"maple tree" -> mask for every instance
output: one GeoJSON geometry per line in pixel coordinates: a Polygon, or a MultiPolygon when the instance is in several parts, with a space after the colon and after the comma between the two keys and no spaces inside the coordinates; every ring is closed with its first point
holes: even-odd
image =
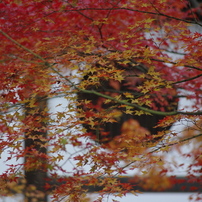
{"type": "MultiPolygon", "coordinates": [[[[164,153],[171,151],[175,147],[181,156],[189,159],[190,164],[187,168],[187,175],[191,181],[202,183],[201,172],[202,157],[201,152],[202,135],[201,114],[202,95],[201,68],[201,34],[200,29],[202,25],[198,20],[196,9],[192,9],[188,1],[162,0],[144,0],[140,2],[133,0],[35,0],[5,0],[0,2],[0,10],[1,67],[0,71],[1,81],[1,108],[0,121],[1,139],[0,148],[1,154],[7,150],[8,156],[6,161],[9,167],[1,176],[0,183],[2,194],[6,194],[9,183],[15,182],[20,178],[26,178],[24,192],[27,201],[35,200],[46,201],[50,188],[53,202],[65,198],[70,201],[85,201],[86,191],[83,185],[90,186],[97,185],[103,187],[97,201],[101,201],[105,193],[111,193],[118,197],[132,192],[129,184],[121,183],[114,177],[126,174],[129,170],[140,171],[139,176],[148,177],[149,181],[143,186],[163,189],[171,186],[165,175],[173,170],[164,157],[164,153]],[[57,97],[64,97],[66,104],[65,108],[62,112],[58,109],[54,113],[49,110],[48,102],[57,97]],[[149,121],[158,116],[162,116],[148,129],[142,126],[138,121],[139,117],[153,117],[149,121]],[[131,119],[124,119],[117,133],[106,140],[120,120],[123,114],[131,119]],[[170,127],[174,124],[184,121],[186,125],[180,132],[170,127]],[[14,165],[9,165],[9,159],[25,158],[25,162],[14,165]],[[63,183],[53,188],[46,175],[63,183]],[[179,98],[191,101],[188,105],[176,107],[179,98]],[[76,162],[70,169],[66,169],[60,164],[64,162],[76,162]],[[189,152],[183,150],[183,145],[194,145],[189,152]],[[59,176],[58,171],[62,172],[65,177],[59,176]],[[113,128],[105,131],[106,125],[113,128]],[[163,179],[161,184],[159,177],[163,179]]],[[[182,163],[172,162],[177,167],[184,167],[182,163]]],[[[195,199],[200,201],[200,193],[195,199]]]]}

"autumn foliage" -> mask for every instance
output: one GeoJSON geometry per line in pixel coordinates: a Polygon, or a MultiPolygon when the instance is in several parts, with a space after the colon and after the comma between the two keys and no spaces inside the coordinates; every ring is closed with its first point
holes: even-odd
{"type": "MultiPolygon", "coordinates": [[[[196,8],[192,8],[190,2],[186,1],[166,0],[97,0],[5,0],[0,2],[0,71],[1,83],[0,90],[1,94],[0,101],[0,129],[1,133],[0,155],[7,155],[5,162],[6,168],[0,176],[0,189],[2,195],[7,195],[8,187],[19,179],[23,180],[29,175],[40,173],[43,178],[43,183],[38,187],[33,188],[28,180],[23,181],[28,186],[21,186],[26,197],[32,197],[32,189],[39,198],[51,193],[53,202],[63,198],[69,201],[87,201],[86,194],[88,186],[102,186],[97,201],[102,201],[104,194],[112,193],[116,196],[123,196],[127,193],[134,193],[130,184],[120,183],[116,176],[120,176],[131,171],[146,179],[145,188],[153,187],[167,189],[171,184],[166,175],[172,175],[173,167],[184,168],[189,181],[196,181],[202,186],[201,170],[202,162],[202,123],[201,118],[202,94],[201,69],[202,55],[202,25],[198,19],[199,15],[196,8]],[[186,168],[183,163],[173,159],[171,163],[164,155],[174,150],[189,164],[186,168]],[[10,164],[10,159],[15,159],[17,164],[10,164]],[[47,177],[55,180],[54,186],[47,177]],[[60,98],[58,105],[52,104],[60,98]],[[25,161],[18,161],[25,157],[25,161]],[[159,176],[163,179],[160,183],[159,176]]],[[[194,198],[200,202],[200,193],[194,198]]]]}

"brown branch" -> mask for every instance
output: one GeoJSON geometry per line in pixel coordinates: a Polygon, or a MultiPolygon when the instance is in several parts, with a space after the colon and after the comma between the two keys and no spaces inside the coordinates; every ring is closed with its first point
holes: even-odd
{"type": "Polygon", "coordinates": [[[179,18],[172,16],[167,15],[159,12],[158,13],[147,11],[143,11],[136,9],[126,8],[122,7],[116,8],[94,8],[90,7],[92,8],[88,8],[74,9],[66,9],[63,11],[69,12],[78,11],[93,10],[97,11],[102,10],[126,10],[136,12],[148,14],[154,15],[158,15],[169,18],[170,19],[171,19],[184,22],[191,24],[195,24],[201,26],[202,28],[202,24],[196,21],[192,21],[184,19],[179,18]]]}
{"type": "Polygon", "coordinates": [[[202,74],[199,74],[199,75],[186,79],[172,83],[175,84],[186,82],[192,80],[193,80],[202,76],[202,74]]]}
{"type": "MultiPolygon", "coordinates": [[[[83,13],[79,10],[76,10],[76,12],[77,12],[84,17],[91,21],[93,21],[93,19],[83,13]]],[[[73,8],[75,8],[75,6],[74,6],[69,2],[67,3],[73,8]]]]}
{"type": "MultiPolygon", "coordinates": [[[[148,58],[151,60],[159,62],[168,63],[175,65],[178,64],[177,62],[167,61],[162,60],[153,58],[148,58]]],[[[194,69],[201,71],[202,71],[202,69],[197,67],[188,65],[184,65],[184,67],[186,67],[194,69]]],[[[141,58],[141,57],[140,56],[140,58],[141,58]]]]}
{"type": "Polygon", "coordinates": [[[47,63],[47,61],[39,55],[35,53],[31,50],[22,45],[18,42],[12,38],[2,30],[0,30],[0,33],[6,37],[8,39],[18,46],[31,54],[37,58],[41,60],[45,63],[47,63]]]}
{"type": "MultiPolygon", "coordinates": [[[[149,60],[154,61],[165,63],[174,64],[172,65],[176,65],[179,63],[171,61],[166,61],[161,59],[151,58],[148,57],[149,60]]],[[[201,71],[202,71],[202,68],[197,67],[189,65],[186,65],[186,64],[182,66],[190,68],[195,69],[201,71]]],[[[117,51],[109,50],[111,52],[119,52],[120,54],[120,51],[115,50],[117,51]]],[[[145,59],[142,57],[137,57],[140,59],[145,59]]],[[[97,55],[95,54],[89,54],[92,55],[97,55]]],[[[84,52],[83,54],[85,54],[84,52]]],[[[183,65],[179,65],[181,66],[183,65]]]]}
{"type": "Polygon", "coordinates": [[[197,138],[201,136],[202,136],[202,134],[197,134],[199,135],[195,135],[191,137],[190,137],[180,140],[177,142],[171,143],[167,145],[164,145],[148,153],[150,154],[155,152],[161,149],[166,147],[170,147],[184,142],[197,138]]]}
{"type": "MultiPolygon", "coordinates": [[[[167,147],[171,147],[178,144],[185,142],[189,140],[194,139],[198,137],[202,136],[202,134],[197,134],[199,135],[194,135],[194,136],[183,139],[177,142],[168,144],[169,145],[164,145],[160,147],[159,147],[156,149],[152,151],[147,153],[148,154],[150,154],[155,153],[155,152],[167,147]]],[[[123,170],[128,167],[132,165],[132,164],[136,162],[137,161],[131,161],[131,162],[127,164],[121,168],[123,170]]],[[[118,173],[114,175],[114,176],[118,175],[118,173]]],[[[145,157],[143,156],[141,157],[139,158],[141,158],[145,157]]]]}
{"type": "Polygon", "coordinates": [[[174,54],[179,55],[186,56],[188,54],[179,52],[169,50],[167,49],[159,48],[159,50],[163,51],[174,54]]]}

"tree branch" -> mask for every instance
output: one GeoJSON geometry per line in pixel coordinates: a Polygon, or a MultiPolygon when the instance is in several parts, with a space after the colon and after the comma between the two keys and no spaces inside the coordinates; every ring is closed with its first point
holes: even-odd
{"type": "Polygon", "coordinates": [[[150,154],[155,152],[163,148],[172,146],[185,142],[199,137],[202,136],[202,134],[197,134],[199,135],[195,135],[191,137],[190,137],[180,140],[177,142],[171,143],[167,145],[162,145],[164,146],[159,147],[156,149],[150,152],[150,154]]]}
{"type": "MultiPolygon", "coordinates": [[[[168,144],[169,145],[164,145],[160,147],[159,147],[156,149],[152,151],[147,153],[147,154],[151,154],[157,151],[163,149],[161,148],[169,147],[182,143],[192,139],[194,139],[198,137],[202,136],[202,134],[197,134],[199,135],[194,135],[194,136],[183,139],[177,142],[168,144]]],[[[127,164],[121,168],[123,170],[131,165],[137,161],[133,161],[127,164]]],[[[140,158],[144,158],[142,157],[144,156],[140,157],[140,158]]],[[[116,176],[115,174],[114,176],[116,176]]]]}
{"type": "Polygon", "coordinates": [[[196,21],[192,21],[188,20],[175,17],[171,16],[158,12],[159,13],[147,11],[142,11],[137,9],[127,8],[122,7],[116,8],[94,8],[90,7],[92,8],[88,8],[72,9],[66,9],[63,11],[69,12],[78,11],[76,12],[80,11],[91,10],[96,10],[94,11],[99,10],[126,10],[136,12],[148,14],[154,15],[158,15],[169,18],[170,19],[171,19],[184,22],[191,24],[195,24],[198,25],[202,27],[202,24],[196,21]]]}
{"type": "Polygon", "coordinates": [[[41,60],[45,63],[47,63],[47,61],[39,55],[35,53],[31,50],[22,45],[12,38],[2,30],[0,30],[0,33],[6,37],[8,39],[21,48],[30,53],[37,58],[41,60]]]}
{"type": "MultiPolygon", "coordinates": [[[[148,58],[151,60],[159,62],[168,63],[176,65],[177,63],[178,62],[166,61],[162,60],[153,58],[148,58]]],[[[186,65],[186,64],[182,66],[194,69],[201,71],[202,71],[202,69],[194,66],[186,65]]]]}
{"type": "Polygon", "coordinates": [[[186,79],[172,83],[174,84],[186,82],[192,80],[193,80],[202,76],[202,74],[199,74],[199,75],[186,79]]]}
{"type": "Polygon", "coordinates": [[[67,81],[76,89],[81,92],[85,93],[94,94],[107,99],[112,100],[120,104],[124,104],[125,105],[130,106],[148,113],[165,116],[181,114],[188,115],[202,115],[202,111],[192,112],[185,112],[179,111],[165,112],[153,110],[145,107],[140,106],[136,104],[127,102],[128,101],[120,100],[119,100],[114,97],[109,96],[95,91],[93,90],[88,90],[82,89],[76,86],[74,83],[64,76],[57,70],[53,67],[55,64],[56,63],[51,64],[47,62],[44,58],[39,55],[35,53],[31,50],[22,45],[1,30],[0,29],[0,33],[3,35],[15,44],[21,48],[25,50],[33,55],[37,58],[43,61],[45,66],[46,66],[63,78],[67,81]]]}
{"type": "Polygon", "coordinates": [[[124,104],[125,105],[130,106],[143,111],[149,113],[157,115],[167,116],[180,114],[187,115],[202,115],[202,111],[192,112],[173,111],[171,112],[165,112],[153,110],[145,107],[140,106],[136,104],[127,102],[127,101],[122,100],[118,100],[114,97],[109,96],[98,92],[93,90],[87,90],[81,89],[77,87],[76,87],[78,90],[84,93],[94,94],[101,97],[114,101],[120,104],[124,104]]]}

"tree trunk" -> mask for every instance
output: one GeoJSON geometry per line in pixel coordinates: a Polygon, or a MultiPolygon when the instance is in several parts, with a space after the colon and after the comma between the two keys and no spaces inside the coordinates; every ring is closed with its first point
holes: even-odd
{"type": "Polygon", "coordinates": [[[47,136],[47,123],[46,121],[48,116],[47,109],[47,99],[44,97],[37,96],[32,98],[29,103],[25,107],[25,166],[24,164],[25,170],[26,187],[25,194],[25,202],[47,202],[47,196],[45,186],[47,175],[47,149],[45,144],[47,136]]]}

